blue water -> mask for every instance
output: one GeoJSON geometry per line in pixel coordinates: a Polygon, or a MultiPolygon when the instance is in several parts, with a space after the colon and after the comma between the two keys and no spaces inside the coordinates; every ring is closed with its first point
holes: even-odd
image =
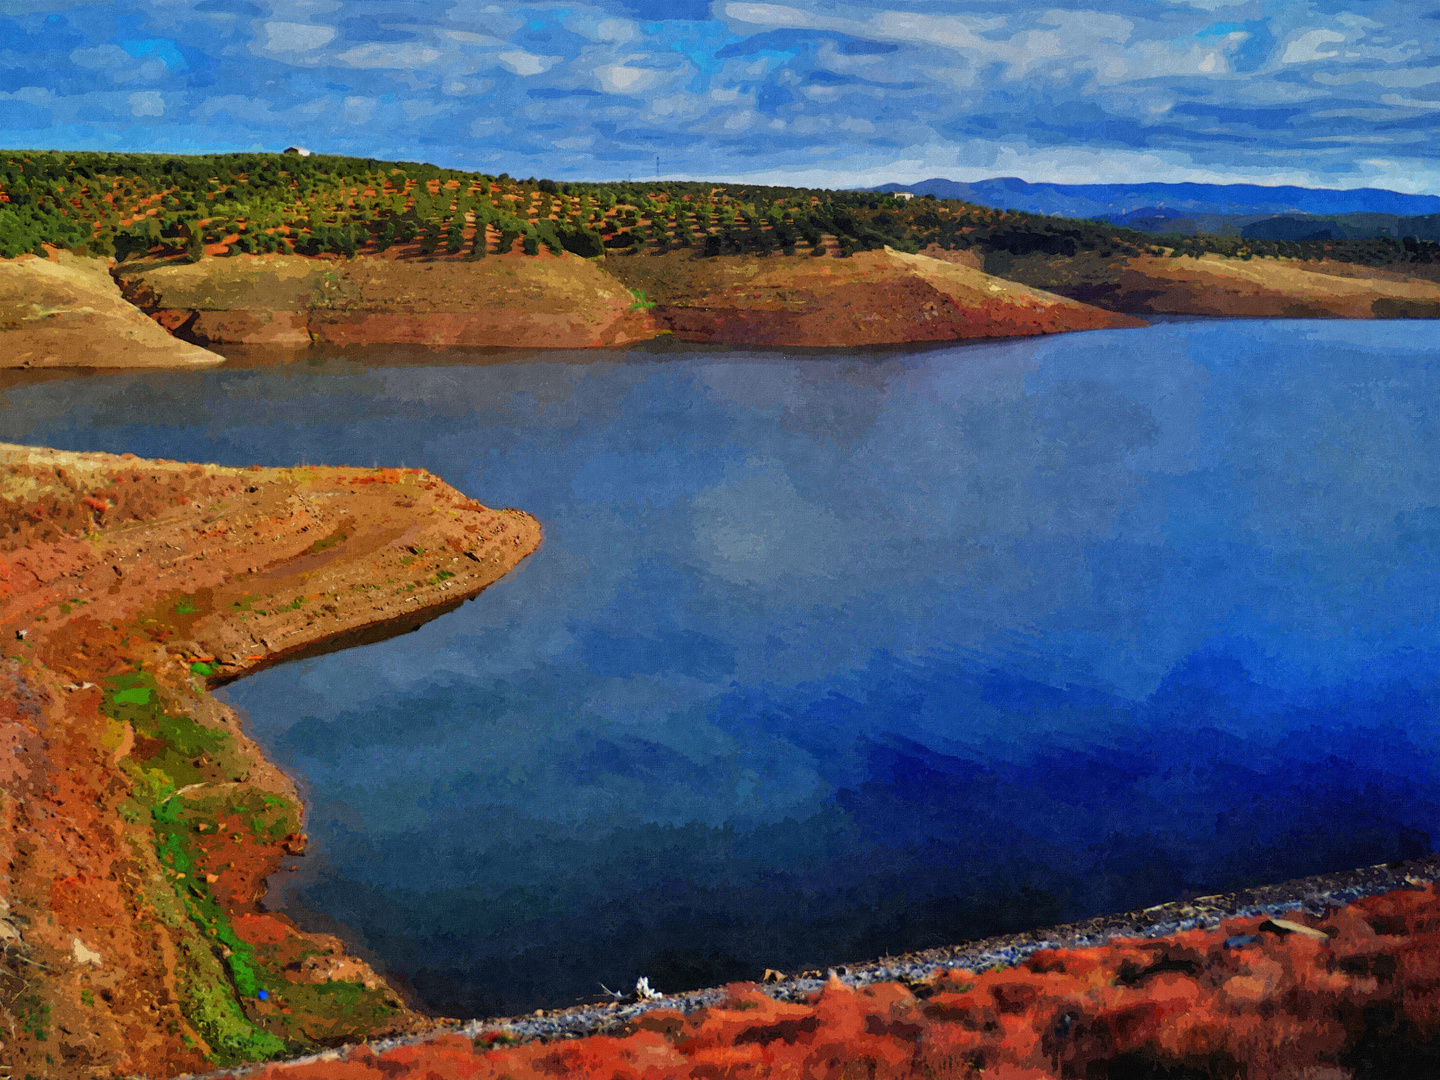
{"type": "Polygon", "coordinates": [[[382,350],[196,373],[9,380],[0,399],[0,438],[234,464],[316,462],[426,466],[485,503],[528,509],[546,528],[540,552],[477,600],[405,637],[268,671],[225,690],[269,753],[304,784],[312,849],[270,899],[314,928],[338,927],[436,1009],[452,1015],[510,1012],[569,1001],[646,976],[667,991],[759,975],[764,967],[823,966],[1221,889],[1421,854],[1440,833],[1440,366],[1436,323],[1180,322],[1150,328],[948,348],[798,355],[657,348],[598,354],[529,354],[520,361],[382,350]]]}

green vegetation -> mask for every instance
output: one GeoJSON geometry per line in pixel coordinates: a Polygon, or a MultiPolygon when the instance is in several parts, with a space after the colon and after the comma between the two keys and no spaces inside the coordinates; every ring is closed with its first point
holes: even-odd
{"type": "Polygon", "coordinates": [[[185,819],[199,809],[177,793],[225,777],[227,759],[234,755],[231,737],[202,727],[189,717],[171,714],[161,706],[153,677],[139,672],[107,678],[103,712],[113,720],[132,725],[138,748],[121,764],[133,782],[131,801],[151,818],[157,857],[173,878],[147,890],[147,897],[166,924],[182,932],[179,953],[183,1011],[211,1046],[219,1065],[274,1058],[288,1049],[282,1040],[252,1024],[241,1008],[236,996],[253,996],[257,988],[250,947],[236,936],[223,909],[215,900],[202,879],[197,880],[186,834],[194,829],[185,819]],[[214,938],[209,946],[202,935],[214,938]]]}
{"type": "Polygon", "coordinates": [[[227,910],[214,895],[203,871],[213,846],[228,852],[231,845],[273,844],[299,829],[298,808],[283,798],[227,783],[246,767],[231,737],[164,709],[154,679],[141,671],[107,678],[103,711],[114,723],[129,723],[135,734],[135,749],[121,762],[133,785],[123,817],[135,824],[148,818],[164,879],[146,888],[144,898],[176,935],[182,1009],[212,1049],[215,1064],[225,1066],[268,1059],[316,1046],[297,1023],[324,1024],[339,1034],[361,1033],[395,1012],[383,990],[368,990],[356,983],[336,982],[316,986],[292,984],[281,976],[278,965],[236,934],[227,910]],[[258,1022],[244,1004],[257,1005],[262,997],[272,1002],[271,1016],[258,1022]]]}
{"type": "Polygon", "coordinates": [[[1213,235],[1153,235],[1101,222],[1056,218],[926,197],[908,201],[875,192],[679,183],[595,184],[512,179],[415,163],[316,155],[306,158],[273,154],[163,155],[0,151],[0,256],[11,257],[48,246],[122,258],[144,255],[199,259],[207,256],[277,252],[345,258],[401,247],[407,256],[483,258],[491,254],[487,225],[498,234],[495,254],[511,254],[518,239],[525,255],[572,253],[586,258],[689,248],[701,256],[852,253],[887,246],[910,253],[926,248],[975,249],[979,255],[1161,254],[1344,260],[1373,266],[1440,262],[1440,243],[1408,236],[1290,241],[1213,235]]]}

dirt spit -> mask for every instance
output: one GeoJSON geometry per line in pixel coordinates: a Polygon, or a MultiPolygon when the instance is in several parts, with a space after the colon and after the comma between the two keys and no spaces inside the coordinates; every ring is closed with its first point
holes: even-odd
{"type": "Polygon", "coordinates": [[[332,468],[240,469],[0,445],[0,897],[1,1064],[35,1077],[167,1076],[430,1026],[334,937],[307,934],[260,907],[266,877],[304,855],[302,810],[291,784],[242,733],[238,717],[207,692],[209,687],[293,655],[409,628],[478,594],[534,551],[542,538],[538,522],[517,510],[489,510],[422,470],[332,468]]]}

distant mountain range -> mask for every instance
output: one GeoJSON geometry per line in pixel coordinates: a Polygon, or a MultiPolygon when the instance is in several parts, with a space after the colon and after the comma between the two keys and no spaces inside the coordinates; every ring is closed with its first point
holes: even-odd
{"type": "Polygon", "coordinates": [[[1047,183],[1033,184],[1011,177],[965,183],[937,178],[914,184],[888,184],[875,189],[884,192],[905,191],[967,201],[989,207],[1079,218],[1097,218],[1129,225],[1125,219],[1167,218],[1194,219],[1198,214],[1227,216],[1384,214],[1402,217],[1440,214],[1440,196],[1414,195],[1373,188],[1345,190],[1239,184],[1221,185],[1178,183],[1068,185],[1047,183]]]}

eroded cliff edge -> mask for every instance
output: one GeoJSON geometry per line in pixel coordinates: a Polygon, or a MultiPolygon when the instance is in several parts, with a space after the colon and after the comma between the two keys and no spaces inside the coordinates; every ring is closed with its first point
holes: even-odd
{"type": "Polygon", "coordinates": [[[292,655],[404,630],[472,598],[521,562],[541,542],[539,523],[520,511],[487,509],[424,471],[349,468],[241,469],[0,445],[0,863],[1,1003],[14,1024],[0,1055],[17,1076],[172,1075],[427,1026],[390,987],[332,937],[307,934],[259,907],[267,878],[305,850],[302,810],[291,784],[244,735],[237,715],[207,692],[208,687],[292,655]]]}

